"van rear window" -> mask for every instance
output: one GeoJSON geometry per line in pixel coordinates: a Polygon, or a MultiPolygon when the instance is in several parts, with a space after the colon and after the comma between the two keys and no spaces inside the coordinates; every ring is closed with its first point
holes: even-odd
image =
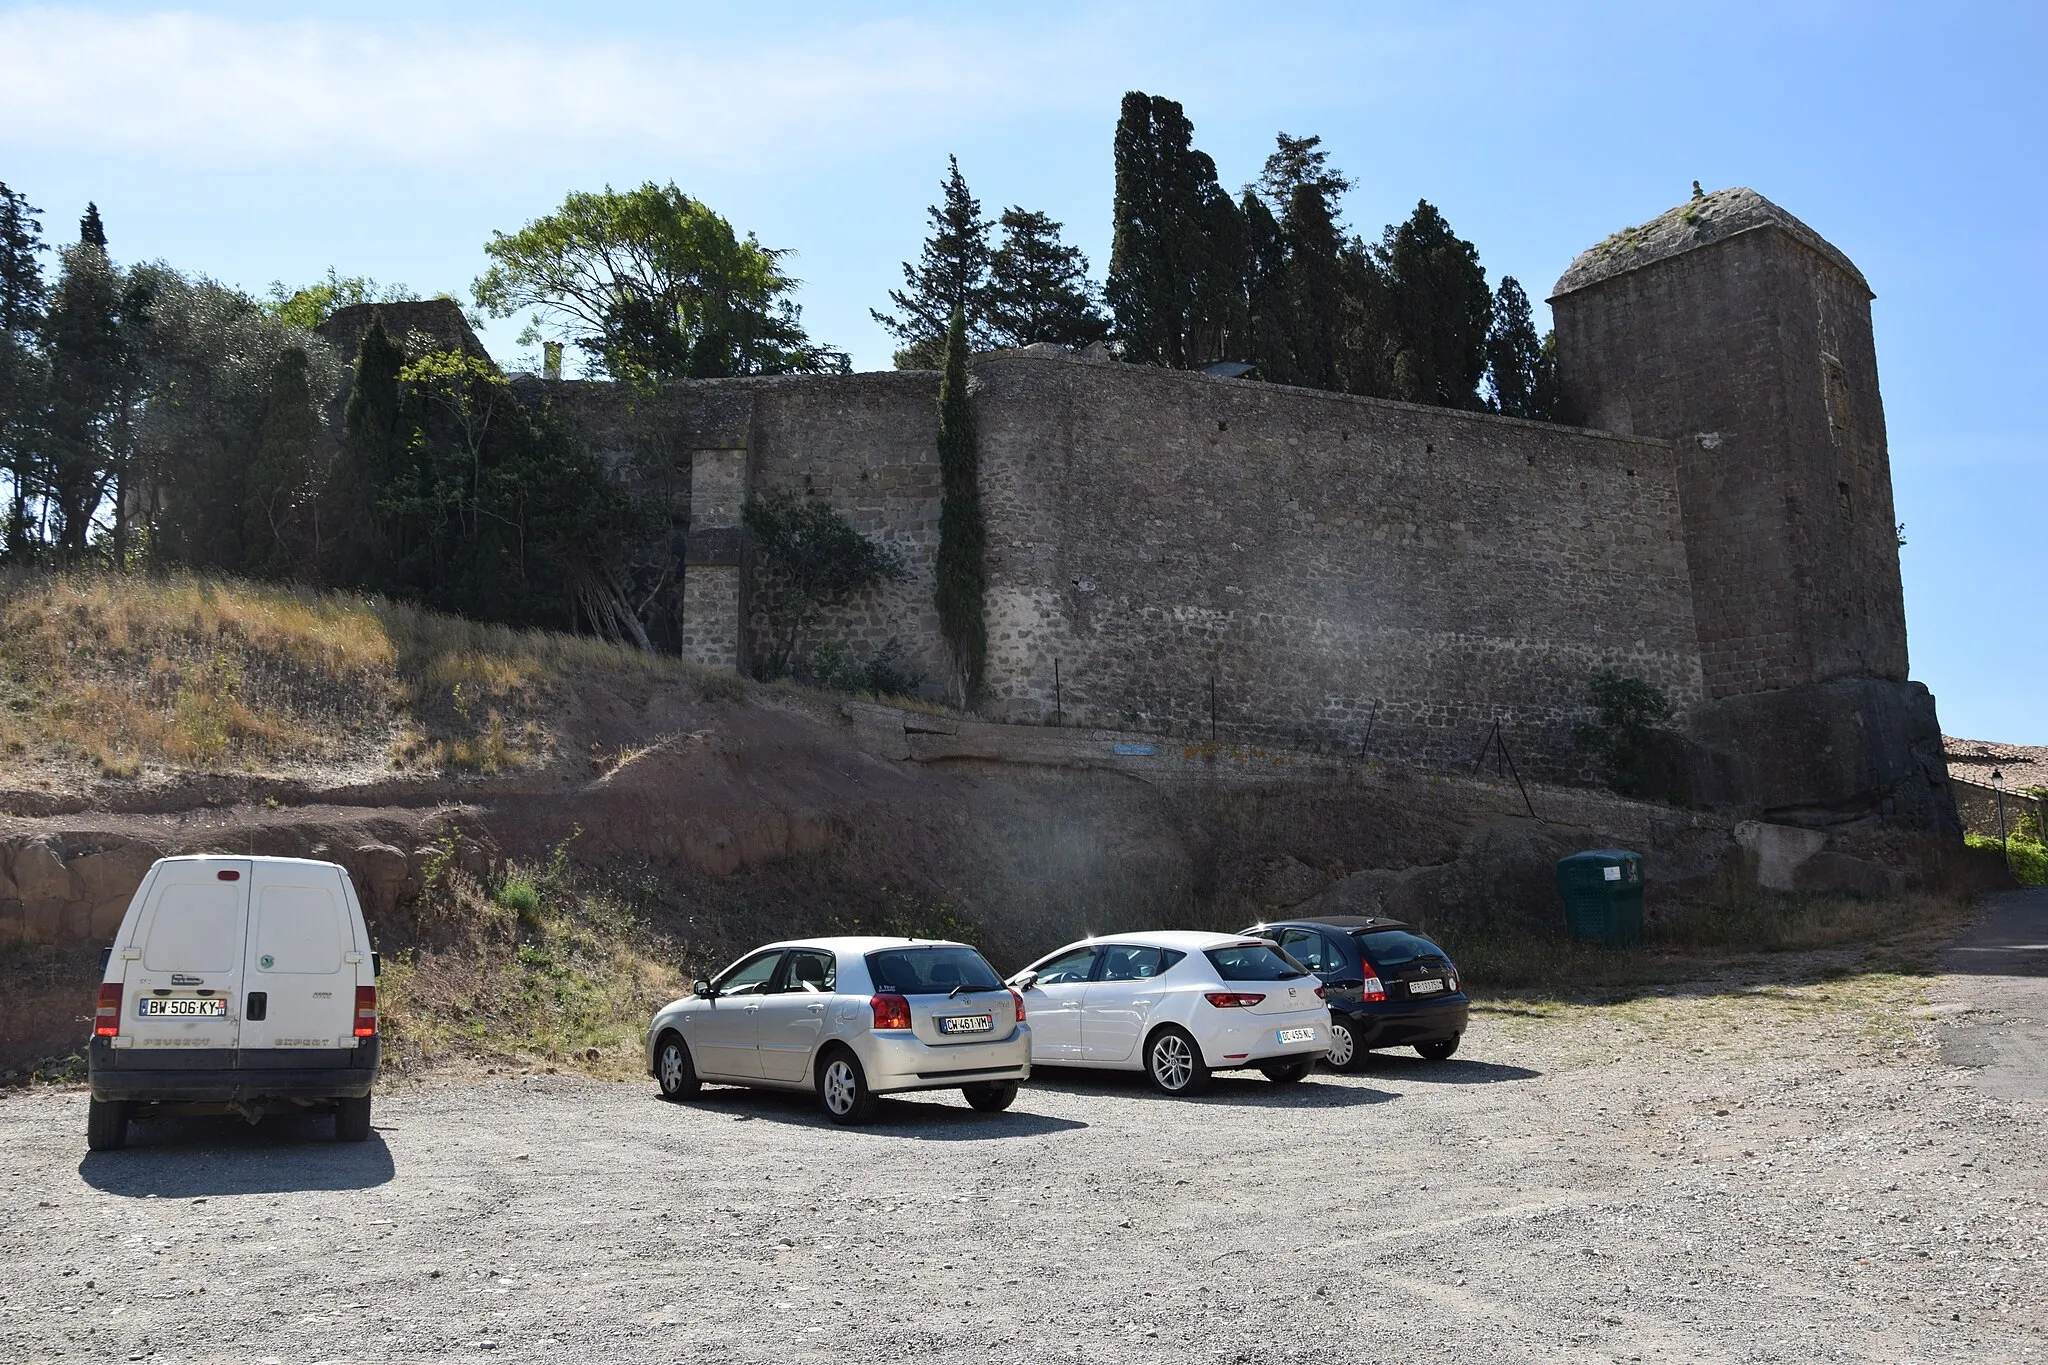
{"type": "Polygon", "coordinates": [[[255,928],[257,966],[269,973],[332,974],[340,969],[346,941],[340,908],[333,893],[326,888],[279,885],[269,885],[261,890],[255,928]]]}
{"type": "Polygon", "coordinates": [[[220,972],[234,970],[243,948],[242,895],[238,886],[209,882],[168,886],[162,892],[150,922],[143,957],[145,968],[157,972],[220,972]]]}

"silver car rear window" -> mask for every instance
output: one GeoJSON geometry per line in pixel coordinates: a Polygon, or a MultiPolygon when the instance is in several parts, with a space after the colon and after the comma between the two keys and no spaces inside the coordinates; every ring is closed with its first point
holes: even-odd
{"type": "Polygon", "coordinates": [[[956,945],[881,950],[869,954],[867,959],[875,990],[907,995],[944,994],[962,986],[975,990],[1000,988],[1001,983],[995,972],[975,949],[956,945]]]}

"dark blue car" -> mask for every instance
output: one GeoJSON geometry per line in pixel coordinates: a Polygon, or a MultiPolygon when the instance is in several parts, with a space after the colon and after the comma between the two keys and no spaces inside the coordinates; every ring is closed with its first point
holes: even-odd
{"type": "Polygon", "coordinates": [[[1331,1016],[1332,1041],[1327,1060],[1339,1071],[1357,1068],[1371,1049],[1410,1045],[1426,1060],[1445,1060],[1454,1054],[1468,1022],[1470,1004],[1456,967],[1443,949],[1402,922],[1393,919],[1335,916],[1321,919],[1288,920],[1257,925],[1243,931],[1247,936],[1266,937],[1324,982],[1331,1016]]]}

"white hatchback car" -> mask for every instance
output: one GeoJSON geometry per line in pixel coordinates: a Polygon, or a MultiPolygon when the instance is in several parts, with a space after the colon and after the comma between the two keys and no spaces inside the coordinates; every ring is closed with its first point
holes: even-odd
{"type": "Polygon", "coordinates": [[[1330,1018],[1320,980],[1265,941],[1245,936],[1183,931],[1162,931],[1099,937],[1061,948],[1010,979],[1011,986],[1022,991],[1032,1014],[1031,1060],[1038,1064],[1143,1070],[1163,1093],[1186,1096],[1202,1090],[1212,1069],[1257,1068],[1275,1082],[1290,1083],[1304,1078],[1330,1042],[1330,1018]]]}
{"type": "Polygon", "coordinates": [[[953,942],[886,937],[833,937],[772,944],[756,950],[655,1014],[647,1035],[647,1064],[666,1099],[687,1099],[705,1081],[790,1090],[815,1089],[829,1118],[844,1125],[872,1119],[883,1093],[958,1087],[975,1110],[1006,1109],[1030,1071],[1031,1049],[1025,1006],[973,947],[953,942]]]}

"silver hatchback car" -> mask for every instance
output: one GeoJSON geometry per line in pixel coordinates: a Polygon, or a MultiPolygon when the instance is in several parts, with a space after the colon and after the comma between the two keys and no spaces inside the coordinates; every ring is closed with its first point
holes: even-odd
{"type": "Polygon", "coordinates": [[[884,937],[833,937],[772,944],[756,950],[656,1013],[647,1033],[647,1064],[664,1097],[679,1101],[696,1093],[702,1081],[817,1092],[828,1118],[843,1125],[872,1119],[884,1093],[958,1087],[974,1109],[992,1112],[1007,1108],[1030,1071],[1030,1035],[1023,998],[1007,987],[974,947],[954,942],[884,937]]]}

